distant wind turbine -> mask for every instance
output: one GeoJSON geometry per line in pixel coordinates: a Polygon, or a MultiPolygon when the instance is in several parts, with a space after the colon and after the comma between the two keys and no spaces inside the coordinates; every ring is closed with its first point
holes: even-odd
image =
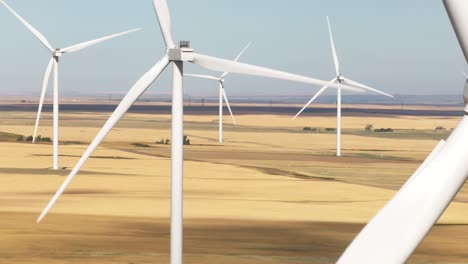
{"type": "MultiPolygon", "coordinates": [[[[340,84],[344,83],[370,91],[384,95],[393,98],[393,96],[375,89],[368,86],[344,77],[340,70],[340,67],[336,50],[333,38],[331,26],[330,21],[327,15],[327,20],[332,51],[333,57],[336,73],[336,77],[332,79],[329,83],[320,89],[292,119],[295,119],[313,102],[326,90],[329,88],[330,84],[333,84],[337,82],[340,84]]],[[[337,88],[337,127],[336,131],[337,135],[337,156],[341,156],[341,112],[342,104],[341,88],[337,88]]]]}
{"type": "MultiPolygon", "coordinates": [[[[232,120],[235,125],[237,125],[236,121],[233,114],[226,94],[224,84],[225,78],[229,73],[230,72],[225,72],[219,77],[214,76],[210,75],[190,74],[184,74],[184,76],[188,76],[198,78],[206,79],[216,81],[219,83],[219,143],[223,142],[223,98],[226,103],[228,109],[230,113],[232,120]]],[[[239,54],[234,60],[234,62],[237,62],[243,54],[248,48],[251,44],[251,42],[250,41],[247,45],[239,54]]]]}
{"type": "MultiPolygon", "coordinates": [[[[167,48],[165,53],[159,61],[146,73],[141,77],[129,91],[107,121],[56,193],[47,205],[37,220],[40,223],[79,171],[86,161],[106,136],[129,109],[159,76],[169,64],[173,63],[173,90],[172,113],[171,164],[171,264],[182,264],[183,232],[183,141],[184,132],[183,125],[183,67],[185,62],[196,64],[210,70],[265,77],[299,82],[316,85],[325,85],[326,81],[243,63],[236,62],[196,53],[191,49],[189,41],[180,41],[177,47],[172,36],[170,15],[166,0],[153,0],[161,31],[167,48]]],[[[359,88],[343,85],[342,87],[347,89],[361,91],[359,88]]],[[[338,88],[339,84],[331,84],[330,86],[338,88]]]]}
{"type": "Polygon", "coordinates": [[[111,39],[133,32],[140,30],[140,28],[120,33],[85,42],[62,49],[58,48],[53,49],[51,45],[45,37],[36,29],[19,15],[2,0],[0,1],[20,22],[26,26],[28,30],[32,32],[37,39],[50,51],[52,57],[46,69],[41,92],[39,106],[36,119],[32,142],[35,143],[38,128],[43,105],[49,80],[53,68],[54,72],[53,106],[53,169],[58,171],[59,167],[58,155],[59,149],[59,102],[58,79],[59,58],[64,54],[69,53],[73,53],[111,39]]]}

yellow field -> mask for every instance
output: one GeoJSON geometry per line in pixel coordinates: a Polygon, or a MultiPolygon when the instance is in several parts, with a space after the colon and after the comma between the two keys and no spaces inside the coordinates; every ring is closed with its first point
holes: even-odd
{"type": "MultiPolygon", "coordinates": [[[[385,204],[412,173],[438,142],[438,134],[418,138],[418,131],[429,132],[439,125],[449,129],[458,123],[458,118],[422,117],[344,117],[343,158],[334,157],[336,136],[332,133],[305,133],[303,127],[335,127],[335,118],[307,117],[292,121],[290,116],[253,115],[236,117],[240,126],[230,126],[230,118],[225,116],[225,143],[217,143],[217,116],[208,116],[186,116],[186,132],[192,144],[185,147],[184,218],[186,222],[185,253],[186,263],[333,263],[365,223],[385,204]],[[359,132],[368,124],[373,124],[375,128],[388,127],[405,130],[415,129],[414,133],[395,138],[359,132]]],[[[60,165],[65,168],[58,172],[50,171],[52,145],[9,141],[0,143],[0,234],[4,243],[0,243],[0,263],[139,263],[168,263],[170,189],[170,146],[154,143],[162,138],[170,138],[170,115],[128,114],[110,134],[88,162],[42,224],[36,226],[35,219],[74,165],[108,116],[104,113],[63,113],[61,117],[61,131],[60,165]],[[136,142],[149,147],[136,146],[136,142]]],[[[409,263],[462,263],[468,261],[465,247],[468,219],[468,190],[463,190],[409,263]]],[[[28,136],[32,133],[35,113],[7,112],[0,117],[0,131],[28,136]]],[[[52,137],[50,115],[45,114],[39,134],[52,137]]]]}

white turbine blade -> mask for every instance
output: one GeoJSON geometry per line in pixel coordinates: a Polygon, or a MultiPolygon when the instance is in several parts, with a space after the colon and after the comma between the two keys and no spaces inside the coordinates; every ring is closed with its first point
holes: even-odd
{"type": "MultiPolygon", "coordinates": [[[[329,87],[329,85],[325,85],[327,86],[322,87],[305,105],[293,118],[293,120],[297,118],[309,105],[329,87]]],[[[330,81],[329,84],[334,83],[337,79],[336,77],[330,81]]]]}
{"type": "Polygon", "coordinates": [[[374,264],[406,263],[407,260],[422,241],[455,197],[467,180],[468,172],[468,152],[466,146],[468,142],[468,117],[466,114],[442,147],[436,146],[435,154],[426,166],[401,189],[376,215],[364,228],[348,247],[337,263],[340,264],[351,263],[374,264]]]}
{"type": "Polygon", "coordinates": [[[166,0],[153,0],[154,7],[156,12],[161,31],[163,35],[164,40],[166,44],[166,49],[174,48],[176,47],[172,36],[171,27],[171,21],[169,9],[166,0]]]}
{"type": "Polygon", "coordinates": [[[76,175],[87,160],[105,137],[120,120],[123,116],[134,103],[156,79],[167,66],[169,63],[169,59],[165,56],[146,73],[135,84],[129,91],[116,109],[99,132],[64,182],[50,201],[37,220],[39,223],[45,216],[76,175]]]}
{"type": "Polygon", "coordinates": [[[468,16],[466,15],[468,12],[468,2],[461,0],[443,0],[445,7],[457,37],[464,54],[466,62],[468,62],[468,16]]]}
{"type": "Polygon", "coordinates": [[[347,78],[343,78],[345,82],[353,86],[359,87],[364,89],[366,90],[373,91],[373,92],[381,94],[388,97],[394,98],[395,97],[391,95],[384,92],[378,90],[365,85],[349,79],[347,78]]]}
{"type": "MultiPolygon", "coordinates": [[[[234,62],[237,62],[240,58],[250,46],[252,42],[249,42],[244,48],[238,55],[234,60],[234,62]]],[[[222,78],[226,77],[229,73],[230,72],[224,72],[220,78],[222,79],[222,78]]]]}
{"type": "Polygon", "coordinates": [[[468,80],[468,74],[466,72],[462,72],[462,73],[468,80]]]}
{"type": "Polygon", "coordinates": [[[337,76],[340,75],[340,67],[336,50],[333,37],[330,20],[328,16],[327,15],[327,20],[329,32],[330,39],[333,56],[335,68],[337,76]]]}
{"type": "Polygon", "coordinates": [[[423,170],[431,163],[438,154],[445,144],[445,140],[441,140],[436,146],[430,154],[418,168],[402,187],[400,188],[399,192],[402,192],[406,187],[408,185],[416,178],[420,175],[423,170]]]}
{"type": "Polygon", "coordinates": [[[61,50],[64,53],[72,53],[86,48],[111,39],[128,34],[137,31],[141,30],[141,28],[136,28],[138,29],[135,29],[119,33],[111,35],[97,39],[85,42],[68,47],[61,50]]]}
{"type": "Polygon", "coordinates": [[[39,123],[43,105],[44,99],[45,97],[49,79],[52,71],[52,67],[54,63],[54,59],[52,58],[47,66],[43,81],[39,104],[36,120],[35,126],[34,130],[32,143],[35,143],[35,141],[37,134],[39,123]]]}
{"type": "Polygon", "coordinates": [[[235,119],[229,103],[224,87],[224,84],[223,86],[222,93],[228,109],[230,113],[232,120],[235,126],[236,124],[237,126],[237,123],[235,119]]]}
{"type": "Polygon", "coordinates": [[[258,76],[291,81],[310,84],[323,86],[324,85],[328,85],[335,88],[341,87],[344,89],[353,91],[362,92],[362,88],[353,87],[348,85],[336,84],[330,84],[326,81],[295,74],[280,71],[252,65],[243,63],[236,62],[200,54],[196,53],[193,53],[193,59],[192,63],[196,64],[208,69],[216,71],[228,72],[247,75],[258,76]]]}
{"type": "Polygon", "coordinates": [[[40,40],[42,44],[52,52],[54,50],[53,49],[47,39],[36,29],[18,14],[12,9],[2,0],[0,0],[0,4],[1,3],[21,22],[40,40]]]}
{"type": "Polygon", "coordinates": [[[214,80],[219,82],[220,80],[221,79],[213,76],[207,75],[191,74],[184,73],[184,76],[194,77],[196,78],[200,78],[214,80]]]}

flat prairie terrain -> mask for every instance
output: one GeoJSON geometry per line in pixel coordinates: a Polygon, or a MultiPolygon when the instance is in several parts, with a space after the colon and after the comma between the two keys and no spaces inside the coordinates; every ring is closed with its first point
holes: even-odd
{"type": "MultiPolygon", "coordinates": [[[[343,120],[343,157],[335,157],[335,133],[329,129],[335,127],[336,118],[310,115],[292,121],[288,115],[236,115],[238,126],[233,126],[229,116],[225,116],[225,143],[219,144],[216,112],[211,115],[186,115],[185,132],[192,144],[185,146],[184,210],[185,232],[184,253],[185,263],[225,263],[229,264],[278,263],[334,263],[359,231],[394,194],[404,183],[440,140],[445,138],[458,121],[457,117],[423,116],[346,116],[343,120]],[[394,132],[385,133],[364,130],[369,123],[374,128],[393,128],[394,132]]],[[[16,142],[17,136],[31,136],[35,117],[33,112],[1,112],[0,123],[0,263],[169,263],[170,175],[170,145],[155,143],[170,138],[170,116],[165,114],[129,113],[114,129],[77,176],[43,223],[36,225],[35,220],[110,114],[103,112],[66,112],[61,114],[60,172],[51,171],[52,147],[49,143],[16,142]]],[[[468,189],[464,188],[408,263],[468,263],[468,189]]],[[[39,133],[44,137],[52,137],[51,115],[45,112],[39,133]]]]}

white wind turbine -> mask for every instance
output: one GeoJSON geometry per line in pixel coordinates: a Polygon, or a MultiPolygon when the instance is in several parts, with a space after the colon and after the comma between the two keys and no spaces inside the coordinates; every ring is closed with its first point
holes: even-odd
{"type": "Polygon", "coordinates": [[[0,2],[23,24],[34,34],[34,35],[51,53],[52,57],[46,69],[41,92],[39,105],[33,135],[33,143],[35,143],[38,128],[41,114],[49,79],[53,68],[54,72],[53,106],[53,170],[59,170],[59,101],[58,78],[59,58],[63,55],[61,54],[73,53],[105,41],[136,31],[140,30],[140,28],[120,33],[85,42],[71,46],[62,49],[58,48],[53,49],[47,39],[36,29],[12,9],[2,0],[0,2]]]}
{"type": "MultiPolygon", "coordinates": [[[[351,263],[370,264],[378,263],[382,264],[405,263],[423,240],[466,182],[468,174],[468,85],[466,84],[464,93],[465,109],[463,117],[446,141],[441,141],[416,171],[396,194],[374,217],[364,228],[349,246],[337,262],[339,264],[347,264],[351,263]]],[[[464,53],[466,62],[468,62],[468,0],[443,0],[444,4],[464,53]]]]}
{"type": "MultiPolygon", "coordinates": [[[[196,53],[190,47],[190,42],[182,40],[177,48],[172,37],[170,15],[166,0],[153,0],[160,27],[166,46],[166,51],[161,60],[156,63],[152,68],[141,77],[129,91],[107,121],[56,193],[47,205],[37,220],[40,223],[90,156],[105,137],[119,121],[128,110],[159,76],[169,64],[173,63],[173,89],[172,112],[172,133],[171,156],[171,264],[182,264],[182,245],[183,237],[182,233],[183,209],[183,137],[184,133],[183,126],[183,68],[184,62],[190,62],[201,66],[210,70],[280,79],[317,85],[323,85],[327,82],[312,78],[257,66],[227,60],[196,53]]],[[[361,89],[345,85],[331,84],[329,85],[336,88],[340,87],[357,91],[361,89]]]]}
{"type": "MultiPolygon", "coordinates": [[[[313,102],[328,88],[329,88],[330,84],[338,82],[340,84],[344,83],[377,93],[390,97],[394,97],[393,96],[352,80],[344,77],[340,70],[340,67],[336,50],[333,38],[330,21],[327,15],[327,20],[332,51],[335,68],[336,72],[336,76],[325,86],[320,89],[292,119],[295,119],[313,102]]],[[[337,135],[337,156],[341,156],[341,117],[342,99],[341,90],[339,87],[337,90],[337,127],[336,131],[337,135]]]]}
{"type": "MultiPolygon", "coordinates": [[[[223,98],[226,103],[228,109],[230,113],[232,120],[235,125],[237,125],[236,121],[233,114],[226,94],[224,84],[225,78],[229,73],[230,72],[225,72],[219,77],[214,76],[210,75],[190,74],[184,74],[184,76],[188,76],[198,78],[206,79],[215,81],[219,83],[219,143],[223,142],[223,98]]],[[[247,45],[239,54],[234,60],[236,63],[251,44],[251,42],[250,41],[247,45]]]]}

